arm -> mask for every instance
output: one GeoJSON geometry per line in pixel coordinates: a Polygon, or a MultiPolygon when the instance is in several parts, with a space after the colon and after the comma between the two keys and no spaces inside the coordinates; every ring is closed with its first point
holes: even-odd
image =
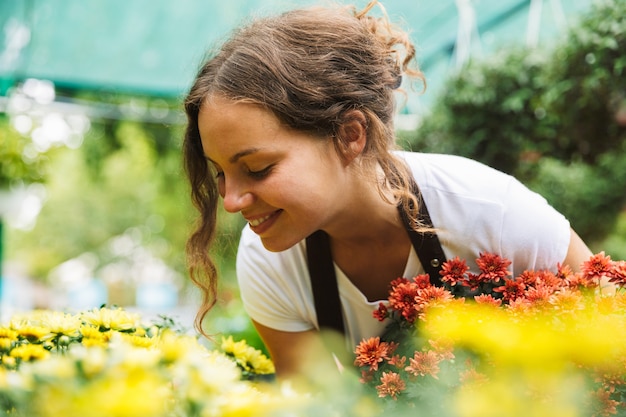
{"type": "MultiPolygon", "coordinates": [[[[563,263],[570,266],[574,272],[580,272],[583,262],[588,261],[593,255],[592,251],[587,246],[580,237],[576,234],[574,230],[571,230],[571,238],[566,257],[563,263]]],[[[605,277],[600,280],[600,292],[610,294],[614,292],[616,288],[616,286],[608,281],[608,278],[605,277]]]]}
{"type": "Polygon", "coordinates": [[[253,320],[253,324],[264,342],[275,365],[277,377],[281,379],[303,376],[310,377],[314,379],[327,377],[330,369],[337,373],[337,364],[332,360],[333,356],[328,349],[327,345],[317,330],[311,330],[300,332],[288,332],[276,330],[263,325],[253,320]]]}
{"type": "Polygon", "coordinates": [[[570,241],[566,257],[563,263],[565,265],[569,265],[574,272],[579,272],[581,266],[583,262],[588,261],[593,254],[584,242],[577,234],[572,228],[571,233],[570,241]]]}

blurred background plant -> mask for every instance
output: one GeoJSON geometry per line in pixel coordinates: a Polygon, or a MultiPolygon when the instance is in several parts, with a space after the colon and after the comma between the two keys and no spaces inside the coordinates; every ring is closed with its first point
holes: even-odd
{"type": "Polygon", "coordinates": [[[448,79],[430,114],[416,131],[403,133],[403,138],[413,150],[459,154],[474,158],[515,176],[542,195],[570,219],[573,226],[596,251],[603,250],[620,259],[626,258],[625,207],[626,201],[626,83],[626,1],[597,1],[588,13],[555,44],[547,48],[512,48],[500,51],[487,59],[470,61],[466,67],[448,79]]]}

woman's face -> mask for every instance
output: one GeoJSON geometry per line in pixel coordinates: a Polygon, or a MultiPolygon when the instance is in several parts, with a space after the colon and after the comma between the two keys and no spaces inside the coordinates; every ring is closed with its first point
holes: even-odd
{"type": "Polygon", "coordinates": [[[231,101],[217,96],[204,103],[199,114],[198,122],[204,153],[210,164],[215,167],[219,191],[226,211],[233,213],[240,212],[248,222],[252,230],[260,236],[265,247],[271,251],[280,251],[288,249],[315,231],[329,226],[337,215],[344,212],[346,202],[345,195],[349,181],[348,170],[337,154],[331,140],[288,129],[269,111],[257,105],[231,101]]]}

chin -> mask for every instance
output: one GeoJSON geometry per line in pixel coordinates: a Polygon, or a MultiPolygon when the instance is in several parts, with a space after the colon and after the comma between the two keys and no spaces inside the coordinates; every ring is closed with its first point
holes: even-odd
{"type": "Polygon", "coordinates": [[[281,252],[289,249],[296,245],[301,240],[293,241],[289,241],[281,240],[266,238],[261,238],[262,243],[266,250],[273,252],[281,252]]]}

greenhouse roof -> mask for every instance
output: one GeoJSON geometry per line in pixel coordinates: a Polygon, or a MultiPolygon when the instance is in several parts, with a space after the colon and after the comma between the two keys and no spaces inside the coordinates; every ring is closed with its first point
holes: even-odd
{"type": "MultiPolygon", "coordinates": [[[[32,78],[49,80],[59,87],[82,90],[107,91],[175,98],[181,96],[188,87],[207,49],[247,17],[254,14],[264,14],[315,3],[307,0],[232,0],[226,1],[204,0],[41,0],[19,1],[3,0],[0,4],[0,96],[6,95],[11,86],[25,79],[32,78]]],[[[552,37],[590,6],[592,0],[455,0],[387,0],[382,2],[392,20],[404,22],[418,46],[418,57],[432,90],[459,59],[472,55],[487,54],[503,45],[541,42],[552,37]]],[[[366,0],[354,0],[357,7],[365,6],[366,0]]]]}

